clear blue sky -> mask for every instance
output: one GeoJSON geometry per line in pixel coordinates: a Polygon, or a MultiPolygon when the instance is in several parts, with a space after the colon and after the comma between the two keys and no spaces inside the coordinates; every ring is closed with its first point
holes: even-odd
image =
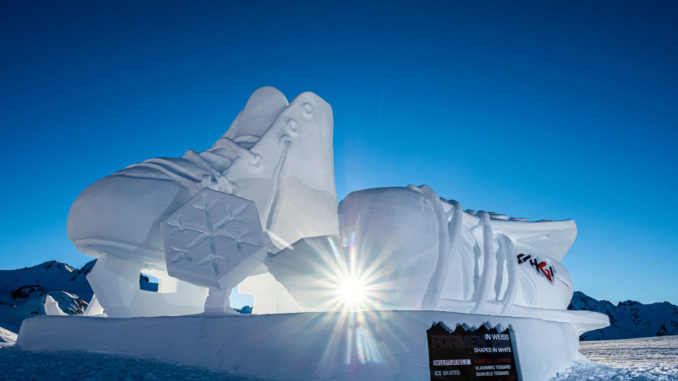
{"type": "Polygon", "coordinates": [[[301,91],[314,91],[333,105],[335,120],[335,168],[339,196],[367,187],[429,184],[440,196],[459,200],[464,207],[489,210],[534,219],[576,219],[580,235],[565,260],[578,290],[607,300],[678,301],[677,203],[678,179],[676,144],[678,131],[678,2],[602,2],[437,2],[308,3],[220,2],[54,2],[6,1],[0,5],[0,160],[2,164],[0,251],[0,269],[29,266],[52,258],[79,266],[90,259],[76,251],[65,234],[68,209],[81,190],[102,176],[149,157],[182,155],[187,149],[206,150],[225,130],[255,88],[272,84],[292,98],[301,91]]]}

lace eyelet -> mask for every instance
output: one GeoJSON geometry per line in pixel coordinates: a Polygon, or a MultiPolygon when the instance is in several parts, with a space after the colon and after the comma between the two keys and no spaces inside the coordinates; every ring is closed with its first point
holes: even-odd
{"type": "Polygon", "coordinates": [[[309,119],[312,117],[313,113],[313,106],[309,103],[304,103],[302,106],[302,114],[305,118],[309,119]]]}
{"type": "Polygon", "coordinates": [[[287,134],[293,137],[298,135],[299,131],[299,125],[297,121],[293,119],[290,119],[285,126],[285,130],[287,134]]]}

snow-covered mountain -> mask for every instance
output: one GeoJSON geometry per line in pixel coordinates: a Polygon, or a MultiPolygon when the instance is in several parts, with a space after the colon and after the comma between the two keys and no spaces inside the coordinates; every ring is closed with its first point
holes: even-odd
{"type": "Polygon", "coordinates": [[[5,304],[16,304],[17,299],[21,299],[26,298],[37,292],[63,291],[78,295],[82,298],[88,300],[92,298],[92,291],[85,277],[90,271],[96,261],[91,261],[86,264],[80,269],[76,269],[66,264],[53,260],[31,267],[14,270],[0,270],[0,303],[5,304]]]}
{"type": "Polygon", "coordinates": [[[23,320],[29,317],[45,314],[45,302],[53,300],[58,304],[59,309],[68,314],[81,314],[87,306],[87,302],[92,298],[93,293],[85,277],[94,266],[94,260],[88,263],[80,269],[76,269],[66,264],[55,261],[49,261],[39,265],[15,270],[0,270],[0,327],[13,332],[17,332],[23,320]]]}
{"type": "MultiPolygon", "coordinates": [[[[0,346],[4,342],[11,342],[12,334],[18,332],[23,320],[29,317],[46,314],[45,308],[50,309],[52,313],[73,315],[82,314],[94,294],[85,276],[92,270],[97,260],[92,260],[79,269],[73,267],[67,264],[53,260],[35,266],[14,270],[0,270],[0,346]]],[[[157,292],[158,284],[153,282],[146,276],[142,274],[140,278],[140,289],[157,292]]]]}
{"type": "Polygon", "coordinates": [[[630,300],[621,302],[615,305],[605,300],[600,301],[590,297],[578,290],[574,295],[568,309],[593,311],[608,314],[610,321],[610,326],[603,329],[587,332],[581,336],[581,340],[595,340],[622,339],[655,336],[678,335],[678,307],[668,302],[645,304],[630,300]]]}

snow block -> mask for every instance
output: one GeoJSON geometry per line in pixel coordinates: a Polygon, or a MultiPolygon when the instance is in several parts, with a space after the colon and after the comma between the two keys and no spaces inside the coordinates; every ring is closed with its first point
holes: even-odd
{"type": "Polygon", "coordinates": [[[451,328],[461,325],[472,327],[488,326],[511,329],[519,372],[522,380],[547,380],[571,366],[573,361],[582,358],[578,351],[579,329],[574,321],[581,318],[579,313],[564,310],[560,320],[551,320],[431,311],[370,311],[364,312],[331,312],[290,314],[213,316],[197,315],[179,317],[117,318],[42,316],[23,321],[17,343],[21,349],[35,351],[86,351],[152,359],[175,364],[195,366],[245,377],[281,380],[430,380],[427,330],[439,322],[451,328]]]}

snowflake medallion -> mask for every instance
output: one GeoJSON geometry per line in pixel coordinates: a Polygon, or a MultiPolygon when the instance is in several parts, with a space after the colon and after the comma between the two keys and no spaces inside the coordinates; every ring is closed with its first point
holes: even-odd
{"type": "Polygon", "coordinates": [[[224,289],[233,287],[243,279],[259,264],[264,260],[266,253],[265,237],[261,227],[255,203],[249,200],[209,189],[204,189],[164,221],[163,230],[166,265],[170,275],[191,283],[211,288],[224,289]]]}

